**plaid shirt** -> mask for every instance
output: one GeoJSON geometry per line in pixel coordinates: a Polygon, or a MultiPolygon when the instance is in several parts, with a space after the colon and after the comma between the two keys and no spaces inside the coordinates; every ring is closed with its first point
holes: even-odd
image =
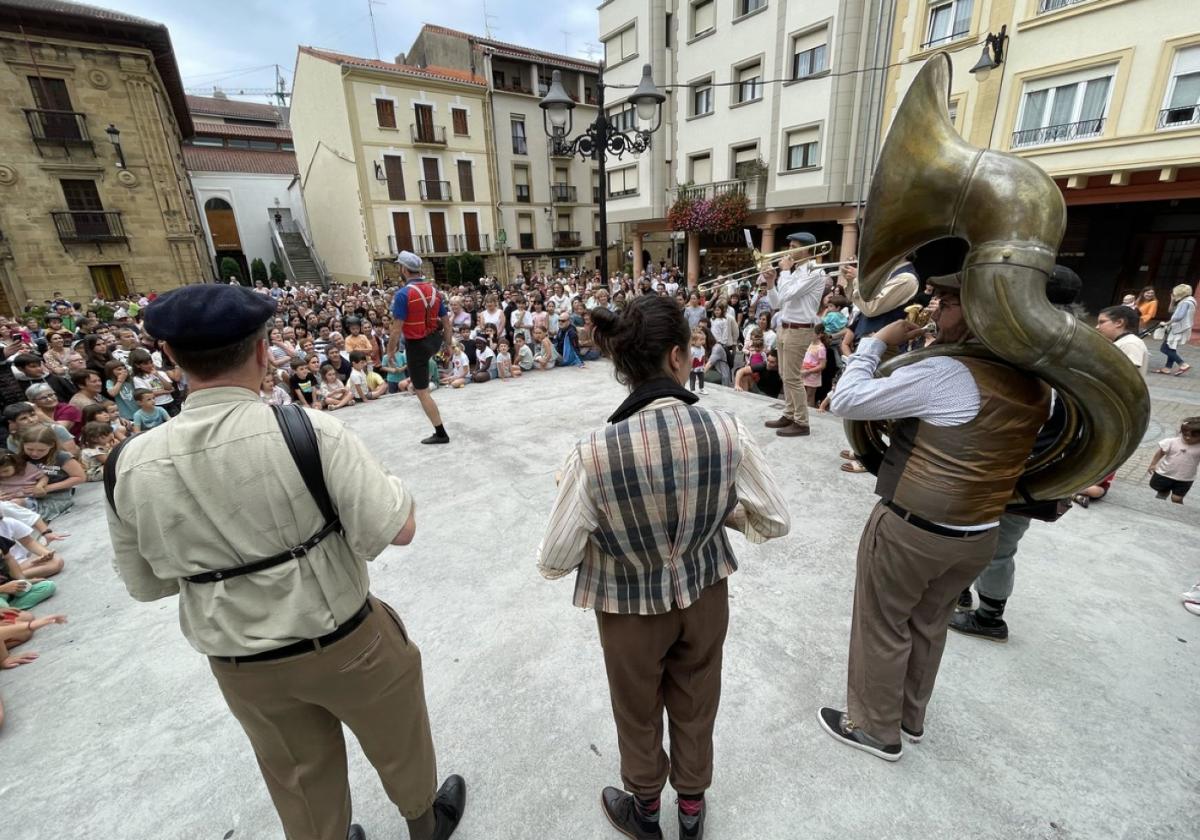
{"type": "Polygon", "coordinates": [[[558,495],[538,556],[539,569],[546,578],[558,578],[578,568],[574,605],[609,613],[658,614],[690,606],[704,590],[731,574],[738,566],[723,523],[739,504],[745,513],[745,535],[754,544],[788,534],[791,518],[763,454],[738,419],[724,412],[691,406],[671,397],[652,401],[630,417],[589,435],[573,449],[562,470],[558,495]]]}

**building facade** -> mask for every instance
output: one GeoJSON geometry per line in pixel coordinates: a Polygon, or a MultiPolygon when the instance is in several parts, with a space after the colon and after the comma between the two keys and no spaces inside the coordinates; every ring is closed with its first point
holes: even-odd
{"type": "Polygon", "coordinates": [[[198,218],[182,158],[181,140],[193,131],[168,32],[162,24],[93,7],[37,0],[6,0],[0,6],[0,212],[0,308],[19,309],[29,302],[40,303],[58,292],[73,299],[114,298],[211,280],[198,218]]]}
{"type": "Polygon", "coordinates": [[[294,267],[287,253],[290,240],[299,239],[301,249],[305,248],[302,211],[293,210],[290,186],[298,175],[291,131],[284,123],[285,113],[273,105],[231,100],[223,96],[187,96],[188,105],[193,118],[195,134],[183,142],[184,161],[190,175],[212,266],[218,270],[222,259],[231,258],[241,267],[243,279],[250,279],[250,262],[260,258],[266,265],[279,261],[289,279],[304,283],[320,282],[320,274],[312,259],[299,259],[294,267]]]}
{"type": "Polygon", "coordinates": [[[497,213],[498,248],[503,257],[501,279],[506,281],[520,274],[529,277],[534,270],[551,271],[596,267],[599,253],[598,168],[594,162],[553,154],[552,143],[545,133],[539,101],[549,89],[552,71],[560,70],[563,86],[577,103],[573,114],[575,134],[595,120],[598,65],[563,55],[536,50],[426,24],[403,59],[412,64],[442,66],[480,72],[488,83],[488,116],[495,139],[491,157],[497,213]]]}
{"type": "MultiPolygon", "coordinates": [[[[785,234],[804,229],[833,244],[835,258],[854,254],[857,242],[856,219],[870,171],[866,164],[879,140],[872,94],[883,74],[864,72],[886,48],[886,34],[879,25],[880,4],[857,0],[817,0],[803,4],[772,0],[610,0],[600,6],[600,36],[605,48],[605,83],[613,85],[636,86],[644,63],[650,63],[656,84],[669,89],[661,129],[652,136],[652,148],[638,159],[608,163],[609,222],[624,223],[633,271],[640,272],[644,257],[686,262],[689,280],[751,265],[741,230],[712,234],[671,231],[666,218],[674,202],[689,198],[711,199],[731,192],[747,196],[753,241],[764,253],[778,249],[785,234]]],[[[621,127],[639,127],[635,111],[625,100],[631,89],[606,92],[606,111],[621,127]]]]}
{"type": "Polygon", "coordinates": [[[493,191],[488,160],[492,139],[486,104],[487,83],[479,74],[436,66],[423,67],[355,57],[301,46],[297,59],[290,119],[303,195],[313,240],[332,278],[340,282],[367,282],[394,270],[393,260],[398,250],[410,250],[426,258],[428,271],[439,280],[447,276],[447,257],[468,252],[483,256],[487,270],[498,271],[493,191]]]}
{"type": "Polygon", "coordinates": [[[1200,5],[1154,0],[898,0],[892,25],[892,64],[885,92],[884,130],[921,63],[940,49],[951,53],[953,77],[949,106],[956,128],[971,144],[1015,153],[1038,164],[1056,180],[1068,205],[1068,223],[1059,259],[1077,270],[1085,281],[1081,303],[1094,311],[1150,285],[1165,302],[1173,285],[1200,280],[1200,5]],[[988,34],[999,35],[1003,27],[1006,37],[1000,66],[972,74],[988,34]]]}

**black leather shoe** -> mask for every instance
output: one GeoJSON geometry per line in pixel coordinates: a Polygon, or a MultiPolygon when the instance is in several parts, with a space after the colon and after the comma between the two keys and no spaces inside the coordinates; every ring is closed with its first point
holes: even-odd
{"type": "Polygon", "coordinates": [[[448,444],[450,440],[449,436],[445,434],[439,434],[435,432],[435,433],[428,437],[421,440],[421,444],[448,444]]]}
{"type": "Polygon", "coordinates": [[[949,629],[965,635],[974,636],[998,643],[1007,643],[1009,634],[1006,622],[1002,619],[989,619],[980,617],[977,611],[957,612],[950,618],[949,629]]]}
{"type": "Polygon", "coordinates": [[[901,728],[901,734],[912,743],[919,743],[923,737],[923,729],[916,731],[909,730],[902,723],[901,728]]]}
{"type": "Polygon", "coordinates": [[[622,834],[634,840],[662,840],[663,835],[660,827],[656,825],[651,832],[646,830],[636,818],[633,795],[610,786],[603,789],[601,800],[602,807],[611,824],[622,834]]]}
{"type": "Polygon", "coordinates": [[[465,780],[459,775],[449,775],[439,789],[432,806],[437,816],[437,821],[432,840],[448,840],[456,829],[464,813],[466,796],[465,780]]]}
{"type": "Polygon", "coordinates": [[[902,748],[900,744],[885,744],[870,736],[856,727],[845,712],[829,707],[823,707],[819,710],[818,718],[821,725],[830,735],[843,744],[869,753],[886,761],[896,761],[901,758],[902,748]]]}
{"type": "Polygon", "coordinates": [[[701,810],[695,823],[690,829],[685,822],[685,816],[682,810],[679,811],[679,837],[683,840],[703,840],[704,832],[704,824],[706,812],[706,802],[702,802],[701,806],[701,810]]]}
{"type": "Polygon", "coordinates": [[[764,424],[766,428],[777,429],[785,428],[793,424],[792,418],[786,416],[782,416],[776,420],[768,421],[764,424]]]}
{"type": "Polygon", "coordinates": [[[974,605],[973,596],[969,587],[960,593],[957,599],[955,609],[958,611],[968,611],[972,610],[974,605]]]}
{"type": "Polygon", "coordinates": [[[352,824],[349,829],[347,837],[347,840],[366,840],[366,833],[360,825],[356,824],[352,824]]]}

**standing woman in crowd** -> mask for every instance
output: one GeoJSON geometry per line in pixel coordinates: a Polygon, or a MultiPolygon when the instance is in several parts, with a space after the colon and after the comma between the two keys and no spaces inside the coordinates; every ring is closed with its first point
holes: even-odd
{"type": "Polygon", "coordinates": [[[1166,332],[1160,349],[1166,358],[1166,366],[1155,370],[1155,373],[1179,376],[1190,370],[1191,365],[1185,362],[1178,352],[1179,346],[1188,342],[1191,336],[1195,317],[1196,303],[1191,285],[1181,284],[1173,288],[1171,316],[1166,325],[1166,332]],[[1178,369],[1172,370],[1175,364],[1179,365],[1178,369]]]}
{"type": "Polygon", "coordinates": [[[1136,308],[1140,315],[1140,329],[1144,329],[1149,326],[1150,322],[1157,318],[1158,303],[1154,287],[1148,286],[1142,290],[1137,299],[1136,308]]]}
{"type": "Polygon", "coordinates": [[[786,535],[791,525],[786,505],[764,457],[740,421],[728,413],[696,406],[698,397],[683,387],[691,372],[690,329],[682,310],[671,297],[641,296],[630,301],[618,316],[602,306],[591,311],[596,344],[613,362],[619,379],[632,393],[608,419],[610,424],[586,436],[570,453],[563,468],[557,497],[538,556],[539,571],[549,579],[577,570],[574,605],[595,610],[616,723],[624,791],[605,787],[600,802],[610,822],[629,838],[659,838],[660,793],[668,777],[679,798],[680,838],[702,837],[705,793],[711,782],[713,766],[712,734],[719,702],[722,653],[728,619],[727,579],[737,565],[725,527],[736,528],[754,543],[786,535]],[[663,707],[670,726],[670,758],[663,750],[663,707]]]}

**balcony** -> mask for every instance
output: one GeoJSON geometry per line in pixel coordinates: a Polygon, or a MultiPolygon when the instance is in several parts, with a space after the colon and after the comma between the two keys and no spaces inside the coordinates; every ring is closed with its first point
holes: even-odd
{"type": "Polygon", "coordinates": [[[574,248],[581,246],[581,234],[577,231],[555,231],[554,236],[554,248],[574,248]]]}
{"type": "Polygon", "coordinates": [[[50,211],[60,240],[63,244],[87,243],[108,243],[127,242],[120,211],[50,211]]]}
{"type": "Polygon", "coordinates": [[[748,198],[750,210],[762,209],[765,205],[766,177],[755,177],[727,180],[706,184],[678,187],[675,191],[675,199],[685,198],[696,199],[710,199],[729,193],[743,194],[748,198]]]}
{"type": "Polygon", "coordinates": [[[574,158],[574,154],[567,148],[558,142],[553,140],[550,145],[550,154],[551,158],[570,159],[574,158]]]}
{"type": "Polygon", "coordinates": [[[412,143],[416,145],[439,146],[447,146],[446,131],[445,126],[409,124],[412,143]]]}
{"type": "Polygon", "coordinates": [[[573,204],[577,203],[577,191],[576,187],[563,183],[553,183],[551,186],[551,199],[552,203],[565,204],[573,204]]]}
{"type": "Polygon", "coordinates": [[[419,183],[420,198],[424,201],[441,202],[450,202],[452,199],[450,188],[450,182],[446,181],[429,181],[421,180],[419,183]]]}
{"type": "Polygon", "coordinates": [[[517,203],[530,203],[531,201],[530,185],[522,184],[517,184],[515,188],[515,195],[517,203]]]}
{"type": "Polygon", "coordinates": [[[1100,135],[1103,129],[1105,118],[1100,118],[1067,124],[1055,125],[1017,131],[1013,133],[1012,148],[1018,148],[1085,139],[1100,135]]]}
{"type": "Polygon", "coordinates": [[[85,147],[94,151],[94,147],[87,128],[86,116],[79,112],[23,108],[31,132],[31,136],[40,153],[42,145],[62,146],[69,156],[71,147],[85,147]]]}
{"type": "Polygon", "coordinates": [[[1037,14],[1045,14],[1053,12],[1088,1],[1089,0],[1039,0],[1037,14]]]}
{"type": "Polygon", "coordinates": [[[1200,124],[1200,105],[1191,105],[1164,109],[1158,113],[1157,128],[1172,128],[1186,126],[1192,126],[1200,124]]]}
{"type": "Polygon", "coordinates": [[[477,233],[475,234],[455,234],[450,237],[449,246],[452,253],[465,252],[481,253],[490,251],[490,235],[485,233],[477,233]]]}
{"type": "Polygon", "coordinates": [[[387,235],[387,253],[393,255],[397,255],[401,249],[416,253],[417,249],[413,236],[409,235],[399,240],[395,235],[387,235]]]}

